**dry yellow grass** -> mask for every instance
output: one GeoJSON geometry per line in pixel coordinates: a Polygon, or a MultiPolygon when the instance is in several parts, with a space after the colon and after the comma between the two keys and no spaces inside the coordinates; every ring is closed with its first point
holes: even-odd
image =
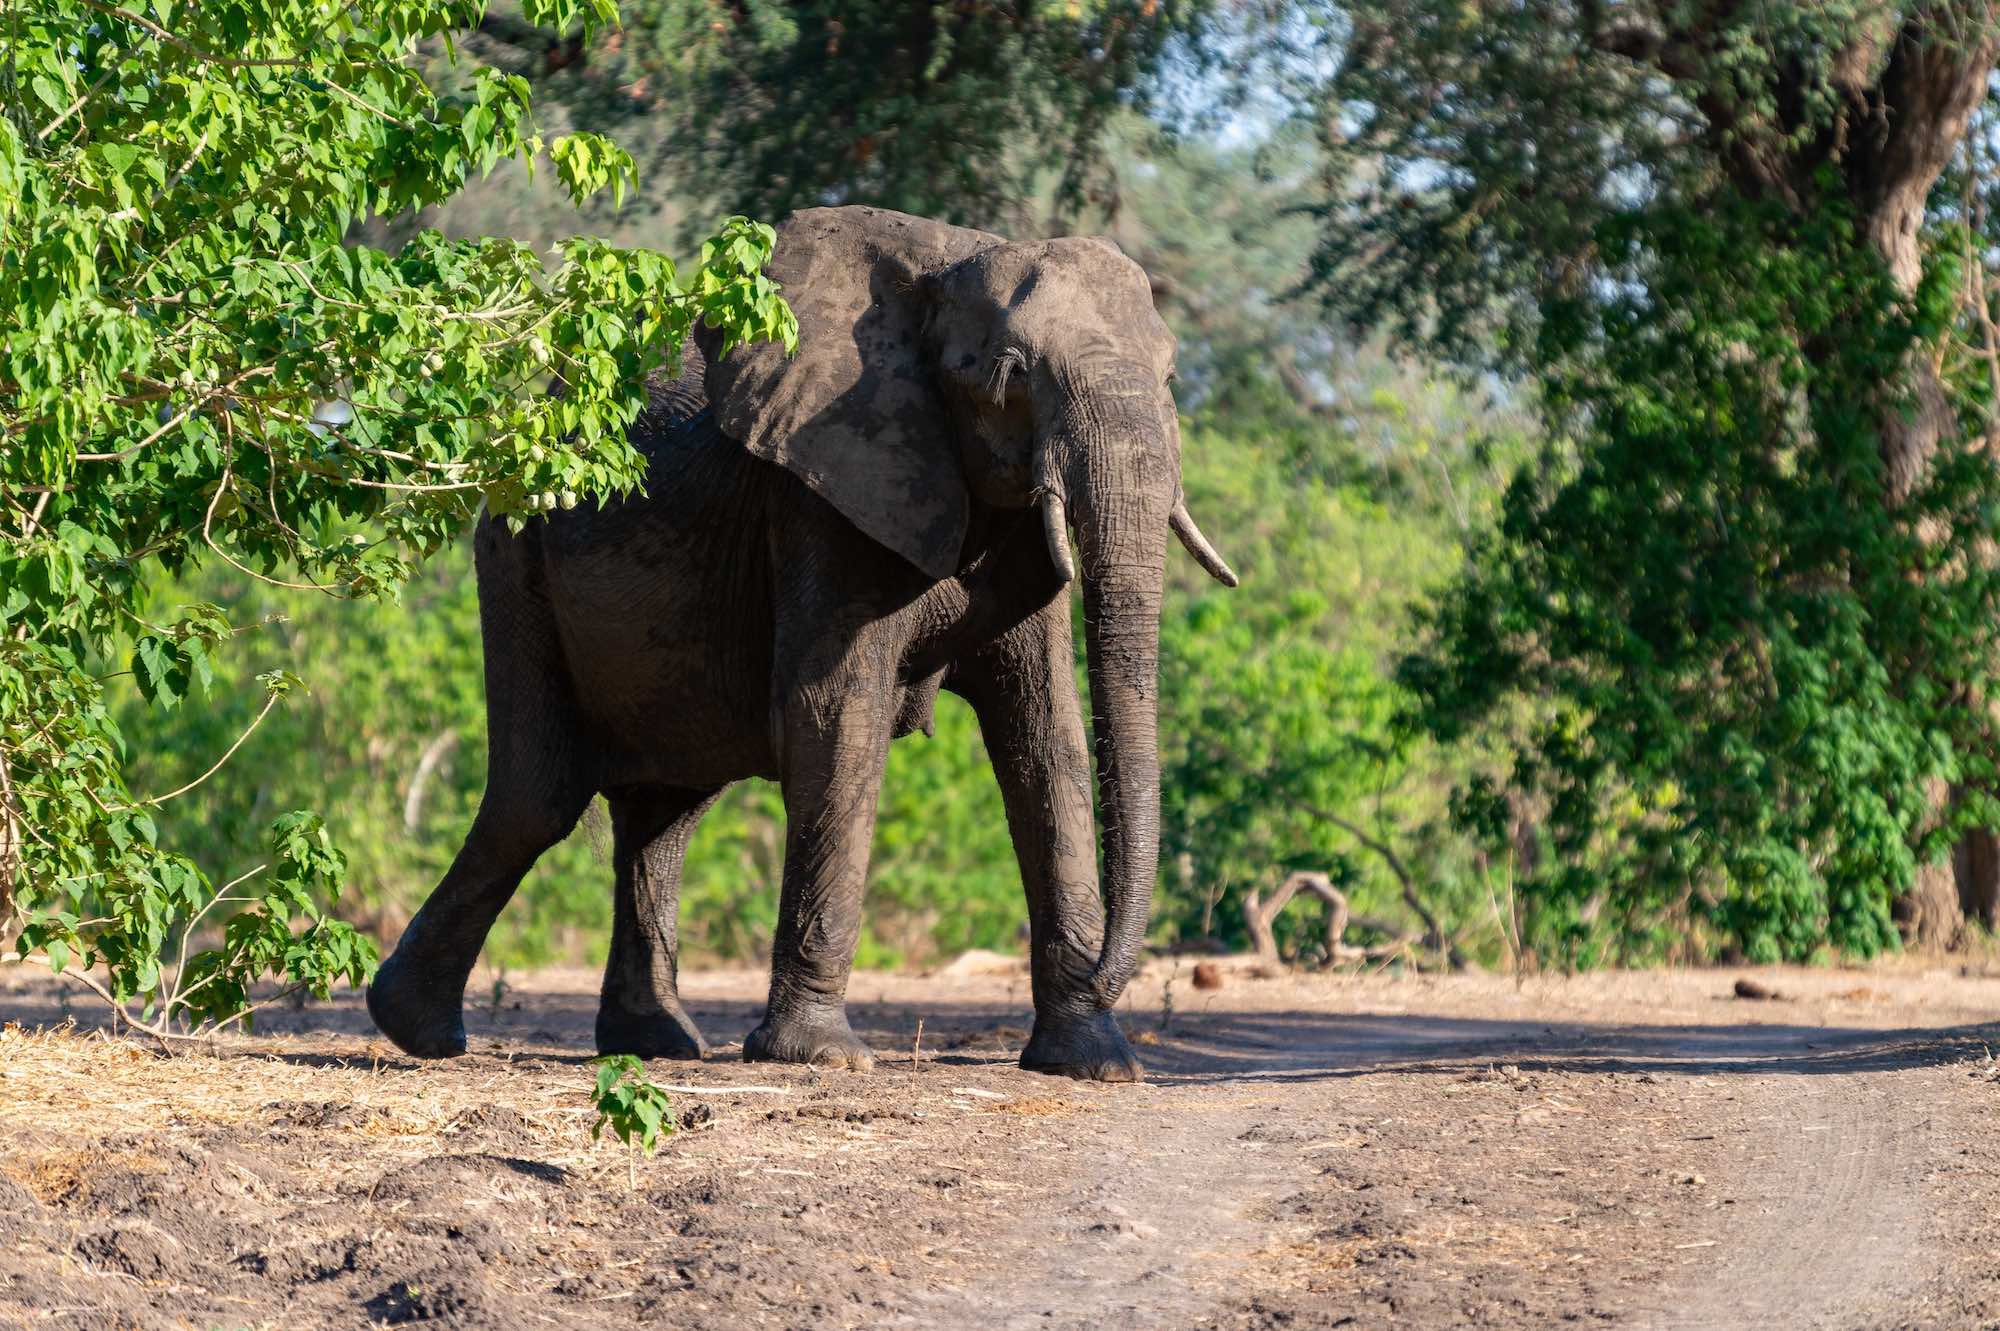
{"type": "Polygon", "coordinates": [[[1058,1097],[1046,1096],[1021,1096],[993,1106],[990,1112],[1032,1117],[1063,1115],[1079,1112],[1084,1107],[1058,1097]]]}
{"type": "MultiPolygon", "coordinates": [[[[88,1170],[102,1140],[163,1130],[267,1124],[288,1109],[310,1117],[321,1141],[367,1139],[372,1168],[380,1169],[384,1155],[418,1157],[472,1124],[501,1101],[556,1162],[588,1151],[589,1081],[580,1072],[506,1068],[472,1079],[448,1065],[384,1066],[368,1056],[280,1057],[238,1040],[170,1055],[127,1039],[58,1028],[34,1033],[12,1025],[0,1030],[0,1166],[42,1196],[59,1187],[67,1172],[88,1170]],[[68,1143],[67,1152],[50,1149],[51,1141],[68,1143]]],[[[346,1164],[339,1150],[328,1151],[324,1166],[338,1172],[346,1164]]],[[[140,1164],[127,1155],[119,1163],[130,1169],[140,1164]]]]}

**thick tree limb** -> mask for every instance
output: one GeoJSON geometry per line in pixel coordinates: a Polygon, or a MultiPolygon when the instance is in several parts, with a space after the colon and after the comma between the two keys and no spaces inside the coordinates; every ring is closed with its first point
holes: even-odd
{"type": "Polygon", "coordinates": [[[1850,193],[1861,215],[1869,239],[1905,289],[1913,289],[1921,273],[1921,252],[1916,240],[1928,194],[1964,136],[1972,114],[1986,95],[1988,79],[2000,49],[2000,18],[1990,0],[1961,0],[1957,3],[1922,6],[1908,18],[1896,36],[1876,87],[1849,93],[1872,102],[1873,114],[1852,141],[1846,164],[1850,193]]]}
{"type": "Polygon", "coordinates": [[[1743,119],[1741,98],[1728,92],[1727,79],[1711,64],[1719,36],[1739,23],[1747,6],[1736,0],[1672,7],[1580,0],[1578,11],[1584,42],[1593,50],[1618,56],[1676,81],[1707,123],[1707,136],[1736,187],[1755,197],[1777,197],[1797,208],[1811,202],[1814,172],[1828,161],[1839,163],[1867,234],[1907,290],[1915,285],[1921,266],[1915,239],[1928,192],[1963,136],[1970,116],[1983,97],[1996,54],[1996,11],[1992,0],[1953,0],[1913,7],[1884,4],[1855,18],[1846,47],[1833,53],[1829,81],[1846,104],[1826,125],[1814,127],[1807,69],[1778,67],[1770,92],[1779,110],[1776,123],[1761,126],[1743,119]]]}

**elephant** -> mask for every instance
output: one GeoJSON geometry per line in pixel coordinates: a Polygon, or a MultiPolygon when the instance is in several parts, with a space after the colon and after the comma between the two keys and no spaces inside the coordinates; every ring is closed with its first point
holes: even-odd
{"type": "Polygon", "coordinates": [[[780,225],[768,275],[781,284],[800,324],[796,353],[762,342],[720,354],[715,330],[699,328],[677,377],[657,376],[628,436],[648,461],[644,495],[507,523],[483,517],[474,537],[489,720],[488,785],[463,846],[367,989],[374,1023],[407,1053],[434,1058],[464,1052],[463,989],[488,931],[525,873],[602,792],[610,808],[615,914],[595,1033],[600,1052],[700,1059],[708,1048],[677,994],[677,911],[682,859],[700,817],[730,784],[753,775],[780,782],[787,826],[766,1012],[743,1044],[743,1058],[869,1068],[873,1057],[845,1015],[880,782],[891,739],[926,730],[941,687],[970,703],[992,758],[1027,898],[1034,1021],[1022,1068],[1114,1082],[1143,1076],[1112,1010],[1140,961],[1158,860],[1158,643],[1168,531],[1221,583],[1237,579],[1190,518],[1180,486],[1178,416],[1170,387],[1177,343],[1154,308],[1147,273],[1107,239],[1072,237],[1029,243],[885,210],[848,206],[799,211],[780,225]],[[1102,896],[1085,733],[1074,668],[1070,583],[1081,582],[1102,858],[1102,896]]]}

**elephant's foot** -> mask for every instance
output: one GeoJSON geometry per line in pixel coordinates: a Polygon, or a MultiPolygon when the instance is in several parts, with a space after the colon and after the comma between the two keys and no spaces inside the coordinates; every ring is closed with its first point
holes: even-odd
{"type": "Polygon", "coordinates": [[[866,1071],[874,1067],[875,1054],[851,1029],[843,1008],[834,1007],[791,1011],[781,1014],[768,1012],[764,1020],[744,1040],[743,1060],[801,1063],[866,1071]]]}
{"type": "Polygon", "coordinates": [[[702,1060],[709,1050],[696,1024],[677,1000],[661,1000],[648,1012],[634,1012],[607,999],[600,1008],[596,1021],[595,1044],[600,1055],[628,1054],[647,1059],[655,1058],[689,1060],[702,1060]]]}
{"type": "Polygon", "coordinates": [[[1021,1054],[1020,1066],[1026,1070],[1081,1079],[1111,1082],[1137,1082],[1143,1080],[1143,1071],[1128,1041],[1111,1013],[1101,1010],[1081,1015],[1037,1015],[1031,1038],[1021,1054]]]}
{"type": "Polygon", "coordinates": [[[400,948],[381,965],[366,991],[367,1010],[378,1029],[403,1051],[419,1058],[444,1058],[465,1054],[467,1046],[462,1014],[463,986],[438,982],[439,970],[411,965],[400,948]]]}

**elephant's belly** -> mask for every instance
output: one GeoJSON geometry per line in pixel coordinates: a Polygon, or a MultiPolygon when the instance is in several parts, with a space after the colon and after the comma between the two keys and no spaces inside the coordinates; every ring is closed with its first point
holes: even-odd
{"type": "Polygon", "coordinates": [[[723,785],[751,776],[775,777],[776,765],[771,750],[765,689],[758,689],[755,703],[736,686],[751,673],[740,665],[683,646],[665,652],[629,652],[617,657],[589,650],[596,644],[579,642],[577,684],[598,757],[599,785],[658,784],[697,789],[723,785]]]}
{"type": "Polygon", "coordinates": [[[776,775],[769,723],[769,627],[752,621],[760,613],[768,620],[768,600],[710,584],[651,561],[635,575],[630,560],[618,560],[619,567],[564,568],[553,581],[559,631],[576,698],[596,750],[599,785],[658,784],[707,789],[747,777],[776,775]]]}

